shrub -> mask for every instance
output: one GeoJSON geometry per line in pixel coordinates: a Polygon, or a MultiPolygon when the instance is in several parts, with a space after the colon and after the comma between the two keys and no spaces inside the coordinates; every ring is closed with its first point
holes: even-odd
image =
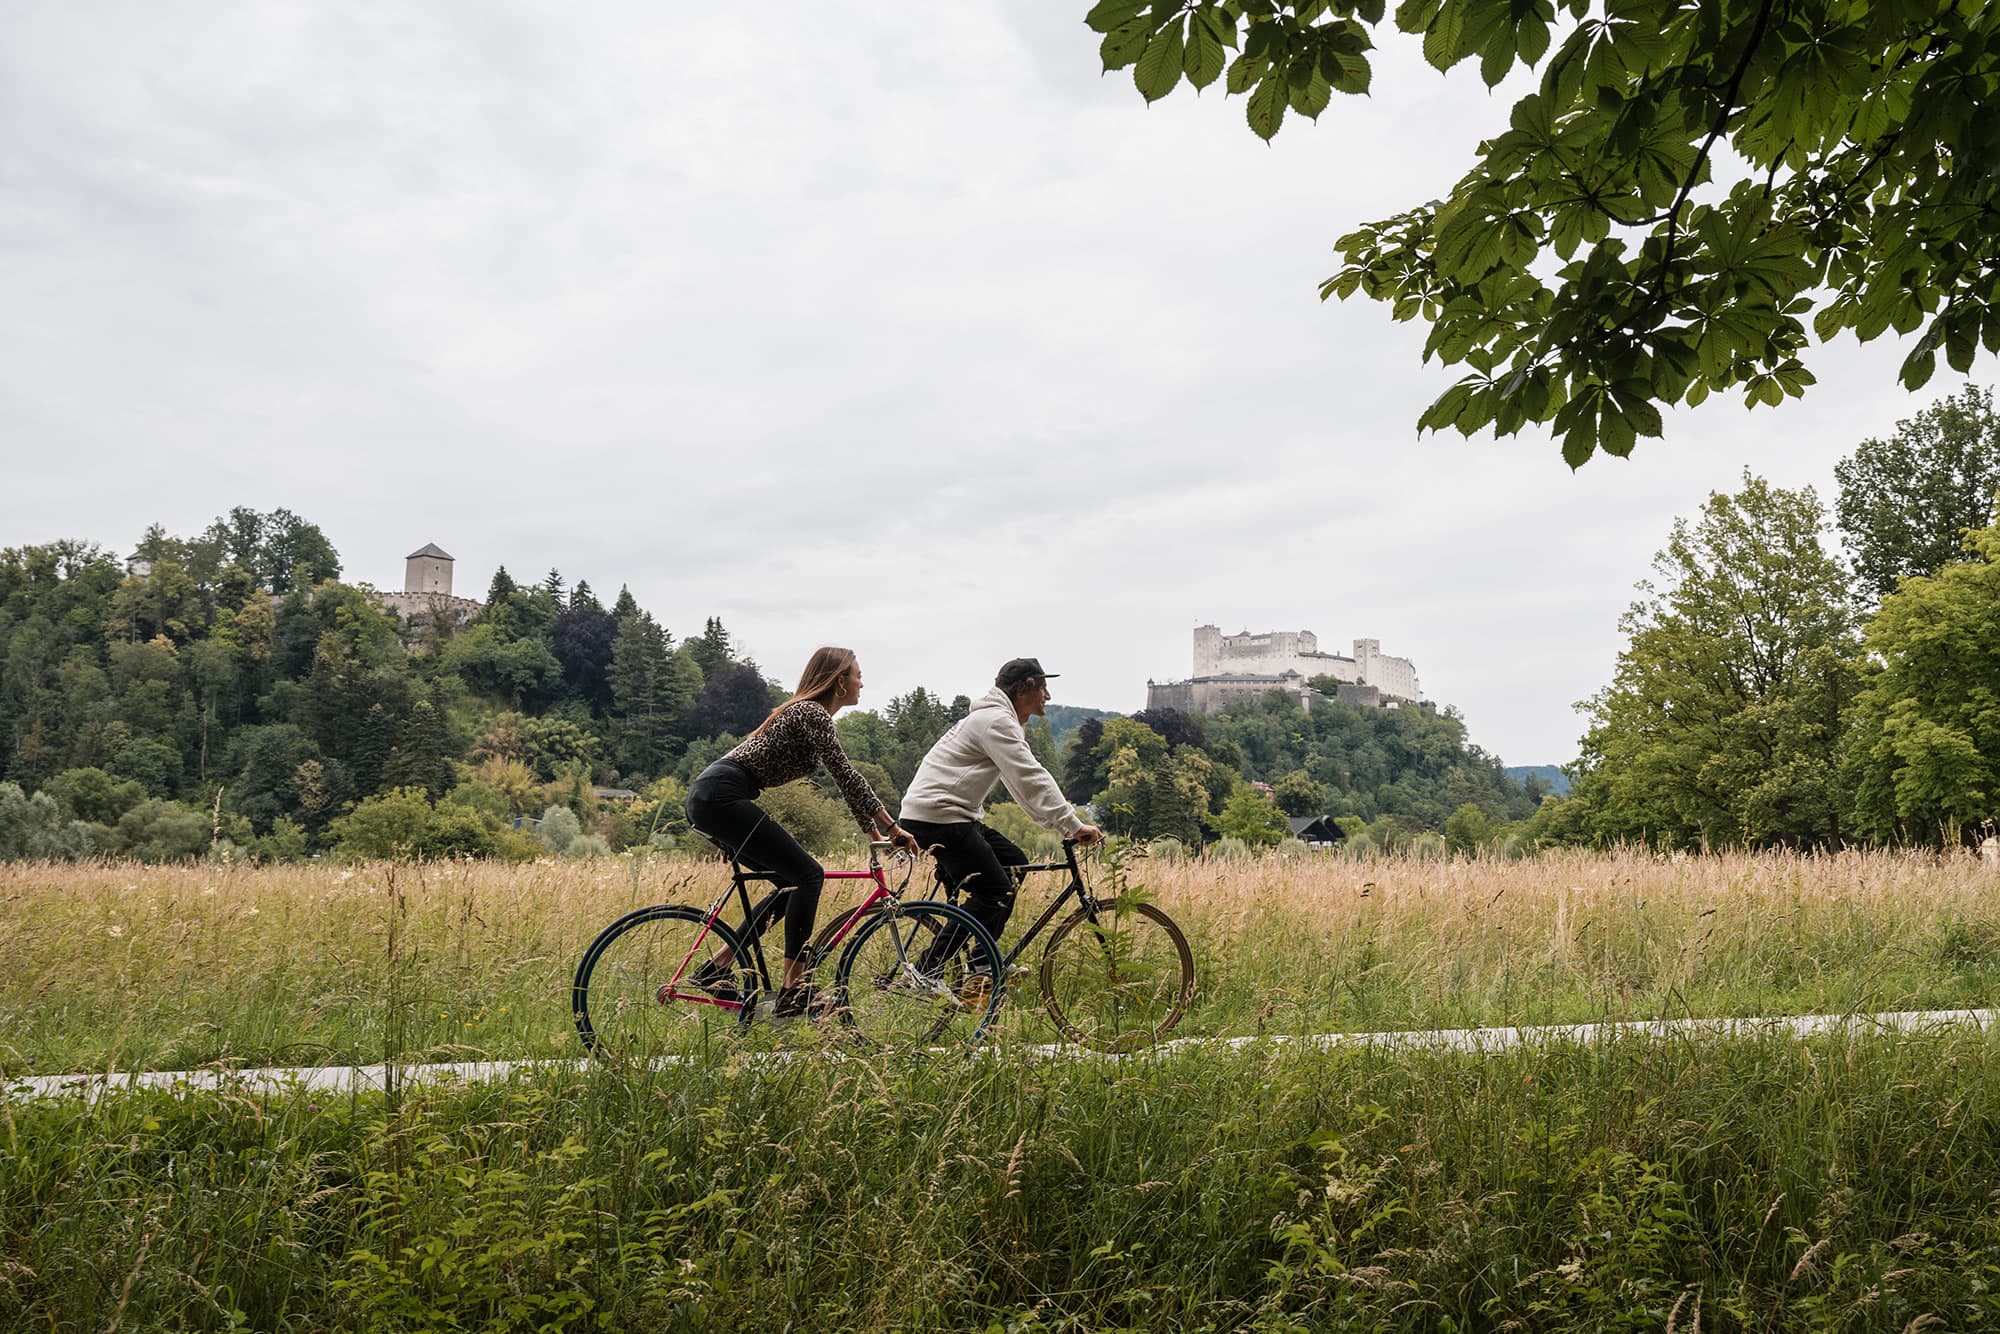
{"type": "Polygon", "coordinates": [[[88,826],[83,822],[67,818],[58,802],[43,791],[30,797],[15,783],[0,781],[0,858],[19,859],[68,859],[88,855],[95,847],[88,826]]]}
{"type": "Polygon", "coordinates": [[[327,831],[332,848],[338,854],[355,860],[417,855],[429,829],[432,807],[422,790],[401,788],[365,799],[350,812],[330,822],[327,831]]]}
{"type": "Polygon", "coordinates": [[[517,812],[506,793],[477,779],[460,782],[437,801],[436,809],[442,810],[448,807],[463,808],[496,825],[509,825],[517,812]]]}
{"type": "Polygon", "coordinates": [[[149,794],[140,782],[118,779],[100,768],[88,767],[68,770],[58,775],[45,786],[44,790],[66,808],[73,819],[113,826],[128,811],[140,804],[149,794]]]}
{"type": "Polygon", "coordinates": [[[1469,802],[1460,805],[1445,822],[1444,837],[1449,851],[1470,856],[1477,853],[1497,832],[1493,820],[1477,805],[1469,802]]]}
{"type": "Polygon", "coordinates": [[[302,861],[308,854],[308,842],[306,832],[302,826],[288,817],[280,816],[274,820],[269,834],[248,841],[247,849],[257,860],[269,862],[302,861]]]}
{"type": "Polygon", "coordinates": [[[550,850],[559,855],[567,854],[571,846],[582,834],[582,825],[575,813],[566,806],[552,805],[545,809],[539,823],[538,834],[550,850]]]}
{"type": "Polygon", "coordinates": [[[116,829],[118,850],[141,861],[156,862],[192,860],[209,850],[214,833],[212,816],[174,802],[150,798],[125,813],[119,820],[116,829]]]}
{"type": "Polygon", "coordinates": [[[422,788],[401,788],[367,799],[328,826],[333,852],[349,859],[408,857],[420,860],[494,856],[509,860],[530,860],[542,850],[539,842],[504,826],[499,820],[466,804],[445,801],[434,808],[422,788]]]}
{"type": "Polygon", "coordinates": [[[1205,854],[1209,859],[1229,863],[1235,863],[1248,860],[1252,855],[1250,846],[1240,838],[1225,837],[1208,846],[1205,854]]]}
{"type": "Polygon", "coordinates": [[[1289,826],[1284,815],[1269,797],[1248,784],[1239,782],[1213,823],[1219,833],[1250,845],[1274,845],[1289,835],[1289,826]]]}

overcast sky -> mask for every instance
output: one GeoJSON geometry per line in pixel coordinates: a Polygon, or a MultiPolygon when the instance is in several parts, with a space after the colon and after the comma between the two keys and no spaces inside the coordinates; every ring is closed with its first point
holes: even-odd
{"type": "Polygon", "coordinates": [[[789,682],[817,643],[847,643],[863,655],[869,707],[915,685],[976,694],[1003,658],[1031,653],[1059,673],[1057,701],[1133,711],[1147,681],[1188,675],[1191,627],[1314,630],[1335,651],[1364,636],[1415,662],[1427,694],[1462,710],[1474,740],[1514,764],[1569,761],[1582,727],[1571,706],[1606,682],[1620,644],[1615,623],[1672,523],[1750,469],[1832,500],[1835,461],[1960,382],[1943,373],[1914,400],[1895,386],[1896,341],[1817,350],[1818,388],[1776,412],[1722,400],[1668,416],[1667,437],[1571,474],[1550,438],[1418,438],[1413,421],[1453,376],[1420,363],[1422,331],[1367,303],[1320,304],[1335,236],[1446,191],[1508,108],[1465,69],[1446,79],[1385,33],[1374,93],[1259,143],[1219,88],[1145,107],[1124,74],[1101,75],[1082,0],[838,4],[146,3],[13,6],[0,72],[0,546],[83,537],[125,554],[150,522],[189,536],[231,505],[292,509],[321,525],[356,580],[399,589],[407,552],[434,541],[457,557],[457,591],[479,597],[498,563],[525,582],[553,567],[611,597],[622,582],[677,635],[718,614],[771,675],[789,682]]]}

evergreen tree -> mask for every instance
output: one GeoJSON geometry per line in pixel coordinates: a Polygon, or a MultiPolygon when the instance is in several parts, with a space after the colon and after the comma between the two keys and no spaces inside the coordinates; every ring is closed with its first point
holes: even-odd
{"type": "Polygon", "coordinates": [[[395,746],[385,761],[381,786],[385,788],[422,788],[434,801],[451,786],[452,772],[450,738],[443,711],[432,698],[418,698],[398,726],[395,746]]]}
{"type": "Polygon", "coordinates": [[[1211,766],[1209,758],[1194,746],[1181,746],[1153,769],[1149,783],[1148,819],[1144,835],[1150,838],[1171,837],[1194,849],[1201,845],[1203,822],[1208,812],[1207,780],[1211,766]]]}
{"type": "Polygon", "coordinates": [[[618,620],[589,599],[587,585],[579,584],[576,597],[551,626],[549,637],[556,659],[560,662],[564,680],[571,693],[586,704],[594,716],[602,716],[612,703],[607,675],[618,630],[618,620]]]}
{"type": "Polygon", "coordinates": [[[729,634],[719,617],[710,616],[706,621],[703,633],[687,641],[686,649],[701,670],[705,681],[713,679],[723,665],[733,661],[733,651],[729,634]]]}
{"type": "Polygon", "coordinates": [[[489,585],[485,601],[488,607],[505,604],[519,589],[503,565],[497,567],[489,585]]]}
{"type": "Polygon", "coordinates": [[[619,621],[606,678],[611,702],[608,724],[612,758],[623,773],[657,776],[667,772],[682,743],[681,720],[693,703],[701,678],[690,657],[672,650],[669,636],[649,615],[639,610],[619,621]]]}
{"type": "Polygon", "coordinates": [[[363,796],[372,795],[396,783],[390,772],[390,762],[397,743],[400,722],[380,701],[369,705],[359,718],[350,742],[338,755],[346,765],[356,789],[363,796]]]}
{"type": "Polygon", "coordinates": [[[1069,739],[1061,772],[1063,790],[1069,800],[1075,803],[1089,802],[1099,789],[1096,777],[1097,759],[1095,751],[1103,735],[1103,719],[1089,717],[1078,727],[1069,739]]]}

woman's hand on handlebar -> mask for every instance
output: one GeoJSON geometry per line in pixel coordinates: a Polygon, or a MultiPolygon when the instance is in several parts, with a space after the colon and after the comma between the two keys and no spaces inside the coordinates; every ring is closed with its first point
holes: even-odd
{"type": "Polygon", "coordinates": [[[898,824],[892,824],[888,834],[889,841],[899,850],[904,852],[914,858],[921,855],[922,849],[917,838],[898,824]]]}

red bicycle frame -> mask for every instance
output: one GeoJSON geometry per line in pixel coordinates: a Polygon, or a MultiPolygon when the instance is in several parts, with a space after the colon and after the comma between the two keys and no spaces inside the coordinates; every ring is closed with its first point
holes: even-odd
{"type": "MultiPolygon", "coordinates": [[[[702,927],[670,979],[655,992],[659,1002],[683,1001],[714,1006],[739,1014],[746,1002],[719,998],[702,990],[683,990],[681,984],[733,891],[744,905],[743,947],[753,952],[756,973],[762,986],[768,988],[772,982],[760,944],[762,929],[756,920],[758,910],[750,901],[747,884],[755,880],[777,884],[775,875],[746,869],[732,857],[731,883],[720,892],[707,911],[702,927]]],[[[888,883],[880,854],[892,845],[885,842],[870,842],[870,865],[867,870],[825,871],[825,880],[871,880],[875,888],[840,922],[837,930],[815,941],[806,960],[809,969],[829,958],[862,918],[885,899],[898,897],[909,876],[892,891],[888,883]]],[[[766,914],[775,914],[780,899],[774,896],[765,906],[766,914]]]]}

